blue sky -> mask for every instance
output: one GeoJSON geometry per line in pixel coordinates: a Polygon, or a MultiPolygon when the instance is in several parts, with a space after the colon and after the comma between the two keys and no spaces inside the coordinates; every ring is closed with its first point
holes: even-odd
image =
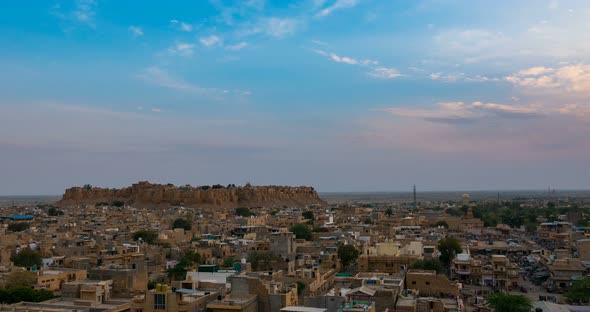
{"type": "Polygon", "coordinates": [[[408,191],[413,183],[427,190],[542,189],[548,187],[590,189],[590,64],[590,5],[585,1],[392,1],[380,0],[220,1],[146,1],[74,0],[34,2],[18,1],[4,2],[0,11],[0,109],[0,194],[60,194],[65,187],[89,183],[98,186],[120,187],[142,180],[164,183],[201,185],[214,183],[312,185],[321,191],[408,191]]]}

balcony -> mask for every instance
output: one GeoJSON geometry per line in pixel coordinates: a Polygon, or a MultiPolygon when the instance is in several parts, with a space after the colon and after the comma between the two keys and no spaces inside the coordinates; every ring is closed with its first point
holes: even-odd
{"type": "Polygon", "coordinates": [[[471,274],[471,270],[469,269],[455,269],[455,273],[461,275],[469,275],[471,274]]]}

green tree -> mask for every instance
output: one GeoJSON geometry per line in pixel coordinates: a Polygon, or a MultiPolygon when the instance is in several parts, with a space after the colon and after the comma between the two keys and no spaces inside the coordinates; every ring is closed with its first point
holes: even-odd
{"type": "Polygon", "coordinates": [[[53,206],[49,208],[47,212],[48,216],[55,216],[62,215],[65,213],[61,210],[59,210],[53,206]]]}
{"type": "Polygon", "coordinates": [[[10,223],[7,228],[9,231],[16,232],[20,232],[25,230],[29,228],[30,227],[30,223],[26,222],[16,222],[14,223],[10,223]]]}
{"type": "Polygon", "coordinates": [[[19,251],[16,255],[12,257],[12,260],[16,266],[23,267],[31,267],[35,265],[39,267],[41,265],[42,261],[41,255],[37,252],[29,248],[24,248],[19,251]]]}
{"type": "Polygon", "coordinates": [[[312,238],[312,229],[306,224],[299,223],[294,225],[290,228],[290,232],[294,233],[297,239],[304,239],[310,241],[312,238]]]}
{"type": "Polygon", "coordinates": [[[449,227],[447,222],[443,220],[441,220],[435,223],[434,224],[435,227],[442,227],[447,228],[449,227]]]}
{"type": "Polygon", "coordinates": [[[249,216],[253,215],[249,210],[249,208],[243,207],[239,207],[241,208],[236,208],[236,215],[244,217],[249,217],[249,216]]]}
{"type": "Polygon", "coordinates": [[[373,222],[371,218],[367,217],[366,219],[365,217],[364,224],[372,224],[373,222]]]}
{"type": "Polygon", "coordinates": [[[29,287],[0,288],[0,304],[11,304],[20,302],[24,301],[31,302],[39,302],[49,300],[57,297],[51,292],[43,289],[39,290],[35,290],[29,286],[29,287]]]}
{"type": "Polygon", "coordinates": [[[313,220],[314,220],[314,215],[312,211],[310,210],[308,210],[304,212],[303,211],[302,215],[304,219],[313,220]]]}
{"type": "Polygon", "coordinates": [[[273,254],[269,252],[251,251],[247,256],[247,262],[251,263],[252,270],[257,271],[262,271],[272,269],[272,262],[278,260],[273,254]]]}
{"type": "Polygon", "coordinates": [[[156,243],[158,237],[158,233],[156,231],[152,230],[140,230],[136,232],[135,232],[133,236],[134,241],[138,241],[140,239],[148,244],[152,245],[156,243]]]}
{"type": "Polygon", "coordinates": [[[516,295],[504,293],[494,293],[489,295],[487,299],[491,307],[497,312],[530,312],[532,307],[531,301],[528,297],[521,295],[516,295]]]}
{"type": "Polygon", "coordinates": [[[189,231],[192,229],[192,225],[190,221],[186,219],[182,218],[178,218],[174,220],[173,225],[173,229],[180,228],[185,229],[183,230],[189,231]]]}
{"type": "Polygon", "coordinates": [[[442,239],[438,242],[438,249],[441,254],[439,257],[439,259],[444,266],[447,267],[450,265],[456,254],[462,253],[462,249],[460,243],[457,239],[451,237],[447,237],[442,239]]]}
{"type": "Polygon", "coordinates": [[[233,266],[235,262],[235,261],[233,257],[226,257],[223,262],[222,267],[228,268],[233,266]]]}
{"type": "Polygon", "coordinates": [[[175,266],[170,268],[166,271],[170,280],[184,280],[186,277],[187,270],[186,265],[185,263],[180,262],[175,265],[175,266]]]}
{"type": "Polygon", "coordinates": [[[421,260],[417,260],[414,264],[412,264],[410,268],[413,269],[430,270],[434,270],[438,273],[442,273],[444,272],[444,268],[442,263],[437,259],[419,259],[421,260]]]}
{"type": "Polygon", "coordinates": [[[586,304],[590,303],[590,277],[586,277],[576,281],[574,281],[572,285],[565,294],[565,297],[571,302],[577,304],[586,304]]]}
{"type": "Polygon", "coordinates": [[[189,266],[197,265],[201,263],[202,259],[201,255],[197,252],[191,249],[186,252],[183,257],[181,261],[183,263],[184,263],[189,266]]]}
{"type": "Polygon", "coordinates": [[[357,260],[360,253],[354,246],[350,245],[340,245],[338,248],[337,253],[343,268],[345,268],[356,261],[357,260]]]}
{"type": "Polygon", "coordinates": [[[111,202],[111,206],[116,207],[123,207],[125,203],[124,202],[119,200],[114,200],[116,201],[111,202]]]}
{"type": "Polygon", "coordinates": [[[90,190],[94,187],[90,184],[85,184],[83,187],[83,189],[88,190],[90,190]]]}
{"type": "Polygon", "coordinates": [[[385,213],[387,216],[391,216],[393,213],[393,212],[392,208],[388,207],[385,212],[385,213]]]}

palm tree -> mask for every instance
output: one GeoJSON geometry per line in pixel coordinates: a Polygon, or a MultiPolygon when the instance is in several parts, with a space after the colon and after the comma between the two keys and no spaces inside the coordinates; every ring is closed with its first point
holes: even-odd
{"type": "Polygon", "coordinates": [[[487,299],[491,307],[497,312],[530,312],[532,307],[531,301],[528,297],[521,295],[514,295],[506,293],[495,293],[490,295],[487,299]]]}

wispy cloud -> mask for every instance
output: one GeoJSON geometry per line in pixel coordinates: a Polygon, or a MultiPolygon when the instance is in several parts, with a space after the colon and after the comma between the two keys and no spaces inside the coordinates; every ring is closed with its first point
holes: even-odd
{"type": "Polygon", "coordinates": [[[138,78],[144,81],[163,87],[176,90],[187,92],[202,94],[206,94],[216,90],[201,87],[187,82],[181,79],[172,76],[167,72],[159,67],[155,66],[147,68],[142,72],[136,76],[138,78]]]}
{"type": "Polygon", "coordinates": [[[311,40],[309,41],[317,45],[325,47],[329,47],[330,45],[327,43],[323,41],[319,40],[311,40]]]}
{"type": "Polygon", "coordinates": [[[170,20],[170,24],[171,24],[176,28],[181,31],[186,32],[191,32],[194,30],[194,26],[190,24],[174,19],[170,20]]]}
{"type": "Polygon", "coordinates": [[[202,37],[199,40],[201,44],[207,47],[212,47],[218,45],[222,45],[223,42],[221,38],[215,35],[210,35],[212,36],[202,37]]]}
{"type": "Polygon", "coordinates": [[[243,49],[247,47],[248,45],[248,43],[246,42],[241,42],[231,45],[227,45],[225,48],[228,50],[234,51],[238,51],[243,49]]]}
{"type": "Polygon", "coordinates": [[[128,30],[131,34],[131,35],[135,37],[139,37],[144,35],[144,33],[141,27],[135,26],[130,26],[129,25],[128,30]]]}
{"type": "Polygon", "coordinates": [[[453,124],[458,123],[462,123],[474,121],[481,118],[498,117],[531,117],[540,116],[542,112],[537,108],[530,106],[519,106],[491,103],[485,103],[477,101],[469,104],[461,102],[450,102],[438,103],[435,107],[427,108],[409,108],[405,107],[391,108],[384,109],[384,111],[397,116],[421,119],[433,122],[440,122],[453,124]]]}
{"type": "Polygon", "coordinates": [[[187,57],[189,57],[193,55],[195,44],[187,43],[178,43],[173,46],[169,48],[167,50],[169,54],[173,55],[177,55],[187,57]]]}
{"type": "Polygon", "coordinates": [[[323,17],[327,16],[331,14],[335,11],[337,10],[355,7],[359,2],[358,0],[336,0],[335,2],[321,10],[321,11],[317,13],[316,17],[323,17]]]}
{"type": "Polygon", "coordinates": [[[336,53],[315,49],[310,50],[318,54],[326,57],[332,61],[339,63],[341,63],[369,68],[368,75],[375,78],[386,79],[391,79],[403,76],[397,69],[388,67],[380,66],[378,61],[369,59],[359,59],[351,57],[337,55],[336,53]]]}
{"type": "Polygon", "coordinates": [[[446,82],[472,82],[501,81],[500,78],[481,76],[483,75],[477,75],[471,76],[461,72],[451,73],[434,72],[436,73],[431,73],[428,77],[433,80],[436,80],[446,82]]]}
{"type": "Polygon", "coordinates": [[[77,0],[75,5],[76,7],[73,13],[74,18],[81,22],[87,23],[88,24],[94,26],[94,19],[96,15],[96,10],[97,4],[96,0],[77,0]]]}
{"type": "Polygon", "coordinates": [[[157,113],[163,112],[162,111],[162,109],[158,108],[152,108],[151,111],[157,113]]]}
{"type": "MultiPolygon", "coordinates": [[[[248,90],[232,89],[227,89],[211,87],[203,87],[186,81],[178,77],[175,77],[165,70],[157,66],[152,66],[145,69],[134,77],[137,78],[148,83],[169,89],[206,96],[218,100],[228,97],[232,97],[232,99],[244,99],[244,97],[250,96],[252,93],[248,90]]],[[[150,110],[153,112],[162,112],[163,110],[157,108],[155,109],[161,111],[150,110]]]]}
{"type": "Polygon", "coordinates": [[[387,79],[393,79],[398,77],[403,76],[399,71],[393,68],[381,67],[374,67],[370,72],[369,70],[368,75],[374,77],[374,78],[387,79]]]}
{"type": "Polygon", "coordinates": [[[290,18],[281,18],[273,17],[264,20],[263,23],[266,25],[263,25],[265,33],[273,37],[282,38],[292,34],[296,31],[301,22],[296,19],[290,18]]]}

